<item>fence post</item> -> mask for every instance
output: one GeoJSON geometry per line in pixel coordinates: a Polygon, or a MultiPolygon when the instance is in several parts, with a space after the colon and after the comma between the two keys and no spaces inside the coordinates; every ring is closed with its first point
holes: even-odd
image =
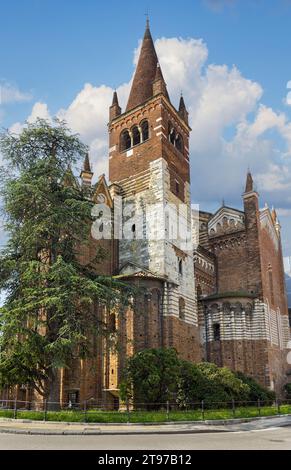
{"type": "Polygon", "coordinates": [[[201,401],[201,407],[202,419],[204,422],[205,418],[204,403],[204,400],[201,401]]]}
{"type": "Polygon", "coordinates": [[[280,408],[280,399],[277,399],[277,412],[279,415],[281,411],[280,408]]]}
{"type": "Polygon", "coordinates": [[[167,417],[167,421],[169,421],[169,401],[167,400],[166,406],[167,408],[166,409],[167,417]]]}
{"type": "Polygon", "coordinates": [[[232,410],[233,418],[235,418],[235,402],[233,398],[232,400],[232,410]]]}
{"type": "Polygon", "coordinates": [[[261,415],[261,403],[259,398],[258,400],[258,413],[260,417],[261,415]]]}
{"type": "Polygon", "coordinates": [[[17,419],[17,398],[15,398],[14,401],[14,419],[17,419]]]}
{"type": "Polygon", "coordinates": [[[127,418],[127,422],[130,423],[130,411],[128,398],[127,397],[126,402],[127,418]]]}
{"type": "Polygon", "coordinates": [[[48,420],[47,419],[47,401],[45,398],[44,403],[44,421],[48,420]]]}
{"type": "Polygon", "coordinates": [[[83,406],[84,410],[84,421],[86,424],[87,420],[87,400],[84,400],[84,408],[83,406]]]}

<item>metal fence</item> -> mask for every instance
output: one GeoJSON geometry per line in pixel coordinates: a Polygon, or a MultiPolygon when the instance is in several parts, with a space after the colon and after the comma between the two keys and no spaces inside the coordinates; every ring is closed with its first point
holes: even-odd
{"type": "Polygon", "coordinates": [[[222,420],[240,418],[247,418],[291,414],[291,400],[278,400],[274,402],[258,400],[252,401],[211,402],[203,400],[182,406],[174,402],[156,403],[120,403],[119,409],[113,410],[113,404],[103,402],[95,400],[87,400],[81,403],[63,402],[35,401],[5,400],[0,400],[0,417],[16,419],[27,419],[49,421],[93,422],[100,423],[104,422],[119,423],[149,422],[190,421],[222,420]]]}

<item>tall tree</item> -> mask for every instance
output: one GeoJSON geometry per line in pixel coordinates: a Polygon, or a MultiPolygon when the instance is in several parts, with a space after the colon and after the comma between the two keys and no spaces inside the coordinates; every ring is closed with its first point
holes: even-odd
{"type": "Polygon", "coordinates": [[[94,267],[98,259],[86,266],[80,263],[80,247],[89,242],[90,238],[92,204],[85,191],[78,183],[70,169],[87,153],[87,148],[79,139],[78,135],[73,135],[63,122],[56,120],[52,125],[43,119],[35,123],[28,123],[19,135],[14,135],[7,131],[0,135],[0,147],[7,163],[1,170],[1,188],[6,231],[8,235],[8,242],[0,254],[0,291],[5,291],[6,297],[4,305],[0,309],[0,378],[2,387],[20,384],[26,384],[51,401],[58,401],[56,376],[58,368],[67,366],[76,353],[82,357],[92,354],[90,347],[92,335],[107,334],[97,306],[105,306],[110,309],[115,305],[125,305],[127,297],[127,287],[109,277],[97,276],[94,267]]]}
{"type": "Polygon", "coordinates": [[[121,399],[133,399],[137,403],[141,403],[146,404],[148,408],[152,409],[159,408],[167,402],[167,400],[172,400],[175,396],[177,392],[179,379],[179,359],[175,348],[153,348],[143,350],[137,353],[128,359],[126,368],[123,372],[123,380],[121,384],[121,399]]]}

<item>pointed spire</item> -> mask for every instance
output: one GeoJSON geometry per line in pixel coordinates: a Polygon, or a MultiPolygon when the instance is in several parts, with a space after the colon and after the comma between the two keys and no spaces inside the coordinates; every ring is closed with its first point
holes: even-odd
{"type": "Polygon", "coordinates": [[[113,95],[112,106],[116,105],[119,106],[117,91],[115,90],[113,95]]]}
{"type": "Polygon", "coordinates": [[[246,193],[254,191],[253,179],[251,173],[249,169],[248,171],[246,180],[245,193],[246,193]]]}
{"type": "Polygon", "coordinates": [[[179,114],[184,121],[188,124],[188,112],[186,108],[182,92],[181,95],[179,105],[179,114]]]}
{"type": "Polygon", "coordinates": [[[117,91],[115,90],[113,94],[113,97],[112,104],[109,109],[109,120],[110,122],[115,118],[121,114],[121,108],[119,105],[117,91]]]}
{"type": "Polygon", "coordinates": [[[87,152],[84,160],[83,167],[83,168],[81,172],[80,177],[82,181],[82,184],[87,186],[91,186],[92,176],[93,178],[93,172],[91,171],[91,167],[88,153],[87,152]]]}
{"type": "Polygon", "coordinates": [[[83,170],[86,172],[91,172],[91,168],[89,159],[89,155],[87,152],[84,160],[83,170]]]}
{"type": "Polygon", "coordinates": [[[155,78],[153,82],[153,96],[155,96],[160,93],[164,94],[168,99],[169,101],[169,96],[167,91],[166,84],[164,80],[163,76],[159,62],[158,62],[156,67],[156,71],[155,78]]]}
{"type": "Polygon", "coordinates": [[[147,18],[146,28],[136,69],[132,84],[130,93],[126,109],[128,111],[140,105],[153,96],[153,83],[156,77],[158,60],[154,45],[149,26],[149,22],[147,18]]]}
{"type": "Polygon", "coordinates": [[[151,37],[150,28],[149,16],[147,12],[146,17],[146,28],[144,37],[150,38],[151,37]]]}
{"type": "Polygon", "coordinates": [[[181,93],[179,105],[179,112],[181,112],[185,110],[186,110],[185,102],[184,101],[183,94],[181,93]]]}

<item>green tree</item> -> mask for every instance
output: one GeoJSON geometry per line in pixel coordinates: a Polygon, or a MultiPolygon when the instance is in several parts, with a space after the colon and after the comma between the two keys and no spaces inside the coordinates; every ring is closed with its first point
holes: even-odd
{"type": "Polygon", "coordinates": [[[27,124],[19,136],[6,132],[1,134],[0,147],[7,163],[1,170],[1,189],[6,230],[8,237],[7,245],[0,254],[0,290],[6,293],[5,303],[0,310],[0,378],[2,387],[23,384],[30,386],[51,401],[58,401],[56,375],[59,367],[67,367],[76,355],[84,357],[91,355],[92,336],[107,334],[97,305],[105,306],[110,309],[115,305],[125,305],[127,297],[127,286],[109,277],[95,275],[99,255],[86,266],[80,263],[80,252],[90,239],[92,205],[85,190],[76,181],[70,168],[86,155],[87,149],[77,135],[73,135],[63,122],[56,120],[52,125],[42,119],[33,124],[27,124]]]}
{"type": "Polygon", "coordinates": [[[291,398],[291,383],[287,383],[286,385],[285,383],[284,389],[285,395],[288,400],[290,400],[291,398]]]}
{"type": "Polygon", "coordinates": [[[137,353],[128,360],[123,382],[121,386],[121,399],[134,397],[135,403],[142,403],[147,404],[149,408],[158,408],[168,400],[172,400],[177,392],[179,372],[179,360],[175,348],[159,348],[157,349],[146,349],[137,353]]]}
{"type": "Polygon", "coordinates": [[[220,407],[233,400],[240,401],[249,401],[250,387],[239,378],[229,369],[225,367],[221,368],[212,363],[200,363],[196,364],[179,359],[175,349],[159,348],[161,349],[147,349],[137,353],[129,359],[124,374],[124,379],[121,385],[121,399],[133,398],[136,403],[147,403],[148,407],[155,408],[169,400],[176,403],[182,408],[195,405],[200,406],[203,399],[206,406],[220,407]]]}
{"type": "Polygon", "coordinates": [[[249,389],[248,385],[244,384],[231,370],[225,367],[221,368],[212,363],[203,363],[193,364],[186,361],[181,361],[179,391],[177,400],[181,407],[191,404],[198,403],[204,400],[206,406],[212,405],[218,407],[233,400],[244,401],[248,399],[249,389]]]}
{"type": "Polygon", "coordinates": [[[271,390],[268,389],[260,384],[254,379],[253,378],[246,375],[239,371],[235,373],[236,377],[238,378],[249,387],[248,401],[253,402],[257,402],[259,399],[263,402],[271,402],[275,400],[275,393],[271,390]]]}

